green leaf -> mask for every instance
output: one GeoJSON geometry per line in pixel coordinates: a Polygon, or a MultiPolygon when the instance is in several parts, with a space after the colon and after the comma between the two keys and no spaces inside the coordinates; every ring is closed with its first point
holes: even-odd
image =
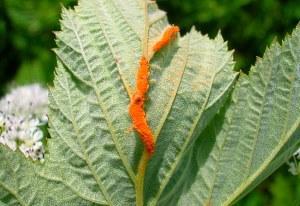
{"type": "MultiPolygon", "coordinates": [[[[44,165],[40,165],[27,159],[19,152],[12,151],[0,145],[0,206],[3,201],[3,205],[12,206],[52,205],[57,206],[62,205],[66,206],[81,205],[99,205],[101,200],[95,198],[98,196],[88,197],[84,191],[84,182],[80,185],[69,185],[61,179],[58,179],[54,176],[62,171],[64,165],[59,165],[58,167],[51,163],[44,165]],[[48,176],[51,177],[51,181],[43,177],[43,173],[47,173],[48,176]],[[82,188],[79,194],[77,187],[78,186],[82,188]],[[52,169],[51,169],[50,165],[53,165],[52,169]]],[[[67,170],[63,174],[67,175],[67,170]]]]}
{"type": "Polygon", "coordinates": [[[298,25],[292,35],[286,38],[281,47],[278,43],[273,43],[271,48],[267,50],[263,58],[258,60],[256,64],[251,70],[249,76],[242,74],[234,91],[231,100],[223,110],[217,115],[209,126],[200,136],[190,152],[185,155],[184,162],[173,177],[172,181],[167,187],[164,196],[160,200],[160,204],[181,205],[231,205],[246,194],[287,160],[295,150],[297,145],[300,141],[300,69],[300,26],[298,25]]]}
{"type": "MultiPolygon", "coordinates": [[[[157,150],[150,161],[145,181],[147,196],[153,205],[158,200],[184,155],[184,154],[193,143],[210,120],[218,110],[228,95],[234,76],[232,72],[232,56],[227,50],[220,35],[213,41],[193,30],[193,31],[182,39],[182,50],[186,44],[188,49],[185,53],[189,55],[185,63],[186,67],[171,105],[162,107],[163,112],[157,111],[160,105],[153,102],[154,106],[149,108],[149,119],[151,120],[152,109],[155,117],[163,116],[162,121],[154,131],[157,137],[157,150]]],[[[163,87],[157,91],[157,96],[161,96],[161,94],[164,89],[163,87]]]]}
{"type": "MultiPolygon", "coordinates": [[[[155,40],[159,38],[168,24],[165,13],[159,10],[154,2],[131,0],[127,1],[121,0],[106,1],[102,0],[81,0],[75,10],[63,10],[61,25],[62,31],[56,33],[58,48],[54,50],[58,58],[54,86],[50,91],[49,130],[52,137],[48,142],[48,154],[43,165],[30,162],[20,155],[0,147],[1,162],[0,191],[5,191],[5,195],[0,200],[11,205],[120,205],[135,205],[137,193],[143,193],[137,189],[137,170],[143,147],[137,134],[131,129],[132,123],[128,113],[128,106],[135,87],[135,78],[141,56],[146,44],[149,49],[155,40]],[[4,165],[9,163],[13,167],[18,164],[22,171],[13,171],[4,165]],[[8,174],[12,176],[10,182],[7,178],[8,174]]],[[[193,143],[227,98],[237,75],[233,70],[232,52],[227,51],[227,45],[219,35],[213,40],[193,30],[183,38],[179,38],[154,56],[151,61],[150,88],[146,108],[147,118],[157,140],[156,152],[150,163],[145,181],[145,204],[154,193],[159,196],[169,181],[184,154],[193,143]],[[156,176],[151,179],[152,174],[156,176]]]]}

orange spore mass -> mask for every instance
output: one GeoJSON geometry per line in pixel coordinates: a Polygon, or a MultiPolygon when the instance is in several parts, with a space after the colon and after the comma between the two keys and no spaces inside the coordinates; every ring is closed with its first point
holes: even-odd
{"type": "Polygon", "coordinates": [[[146,58],[144,57],[142,57],[140,61],[140,67],[137,73],[137,92],[141,93],[142,96],[145,96],[148,90],[149,86],[148,80],[149,76],[149,64],[146,58]]]}
{"type": "Polygon", "coordinates": [[[169,42],[175,38],[176,38],[177,34],[180,30],[178,26],[170,26],[170,27],[166,29],[166,30],[163,34],[162,38],[157,42],[156,43],[153,47],[153,51],[156,52],[163,48],[164,47],[168,44],[169,44],[169,42]]]}
{"type": "Polygon", "coordinates": [[[140,61],[140,65],[139,69],[137,73],[137,84],[136,90],[131,99],[129,107],[129,113],[133,123],[133,127],[136,129],[139,134],[144,145],[148,153],[151,155],[154,153],[154,139],[153,134],[147,122],[146,118],[146,114],[144,110],[145,97],[147,93],[149,86],[148,78],[149,76],[149,64],[148,60],[144,57],[142,57],[140,61]]]}
{"type": "MultiPolygon", "coordinates": [[[[134,93],[131,97],[129,108],[129,114],[133,122],[133,126],[138,133],[149,155],[153,155],[155,147],[154,137],[150,127],[147,122],[146,115],[144,108],[145,98],[147,94],[149,87],[149,80],[148,82],[149,74],[149,61],[143,56],[140,61],[140,66],[137,73],[136,85],[136,89],[134,93]]],[[[155,53],[164,47],[177,36],[177,33],[181,30],[176,26],[169,26],[163,34],[161,38],[152,48],[155,53]]]]}

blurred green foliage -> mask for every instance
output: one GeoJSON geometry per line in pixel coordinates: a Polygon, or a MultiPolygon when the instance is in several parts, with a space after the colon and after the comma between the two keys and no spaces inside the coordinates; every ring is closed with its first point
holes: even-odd
{"type": "MultiPolygon", "coordinates": [[[[255,61],[256,56],[262,56],[265,49],[275,37],[281,39],[294,28],[300,19],[300,0],[157,0],[160,7],[168,12],[170,22],[180,26],[183,33],[188,32],[193,25],[199,30],[213,37],[220,29],[225,40],[229,41],[229,47],[235,50],[235,59],[237,63],[236,69],[243,69],[246,73],[255,61]]],[[[0,0],[0,96],[3,94],[8,84],[25,84],[33,82],[39,82],[45,85],[51,82],[55,65],[55,56],[51,50],[55,45],[53,31],[59,30],[59,17],[61,6],[73,6],[77,0],[0,0]]],[[[284,166],[236,205],[243,206],[259,206],[263,205],[282,206],[300,206],[300,178],[293,176],[287,172],[288,166],[284,166]]]]}
{"type": "Polygon", "coordinates": [[[12,80],[16,84],[25,84],[33,82],[39,82],[45,84],[51,81],[53,76],[53,70],[55,66],[55,57],[51,49],[55,46],[53,30],[59,30],[59,24],[58,20],[60,14],[61,4],[68,6],[75,4],[75,0],[28,0],[24,1],[20,0],[1,0],[0,3],[0,83],[0,96],[6,88],[5,83],[12,80]]]}
{"type": "Polygon", "coordinates": [[[293,176],[289,173],[286,165],[284,165],[270,177],[261,184],[258,188],[253,191],[243,199],[236,204],[238,206],[300,206],[300,176],[293,176]]]}
{"type": "Polygon", "coordinates": [[[235,55],[238,69],[242,68],[244,71],[248,71],[250,65],[255,62],[255,56],[262,56],[267,44],[268,46],[275,37],[281,39],[296,26],[300,19],[300,0],[184,0],[157,0],[161,7],[166,10],[172,23],[177,24],[185,31],[189,31],[194,24],[197,29],[213,37],[220,29],[224,37],[229,43],[230,48],[236,50],[235,55]]]}

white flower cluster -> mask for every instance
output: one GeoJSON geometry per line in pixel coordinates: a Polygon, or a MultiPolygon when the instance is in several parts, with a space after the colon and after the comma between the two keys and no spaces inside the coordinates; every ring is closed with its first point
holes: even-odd
{"type": "Polygon", "coordinates": [[[31,85],[18,88],[14,90],[0,101],[0,143],[7,146],[14,151],[18,149],[27,157],[29,157],[34,160],[44,161],[44,156],[45,150],[42,142],[44,135],[41,127],[47,124],[47,116],[46,116],[48,97],[48,91],[37,85],[31,85]]]}
{"type": "Polygon", "coordinates": [[[34,85],[25,86],[17,88],[13,90],[2,99],[0,101],[0,110],[5,113],[12,114],[16,114],[26,116],[31,116],[41,118],[47,114],[48,94],[47,90],[46,90],[39,85],[37,84],[32,84],[34,85]]]}
{"type": "Polygon", "coordinates": [[[289,170],[288,170],[291,174],[296,175],[300,175],[300,147],[293,155],[292,160],[293,158],[292,162],[287,162],[288,166],[289,166],[289,170]]]}

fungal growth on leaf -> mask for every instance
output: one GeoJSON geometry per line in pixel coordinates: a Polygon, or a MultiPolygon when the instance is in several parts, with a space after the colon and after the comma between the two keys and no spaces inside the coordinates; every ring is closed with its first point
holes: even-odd
{"type": "MultiPolygon", "coordinates": [[[[147,122],[146,115],[144,109],[144,105],[147,93],[149,86],[148,77],[149,79],[149,62],[145,56],[142,56],[136,78],[136,92],[132,95],[131,100],[129,107],[129,113],[131,117],[133,123],[133,127],[137,130],[144,145],[149,155],[152,155],[154,152],[155,144],[153,134],[150,127],[147,122]]],[[[162,36],[160,40],[155,43],[153,47],[153,52],[157,52],[167,45],[172,40],[176,37],[179,30],[179,26],[169,26],[165,31],[162,36]]]]}
{"type": "Polygon", "coordinates": [[[167,45],[168,45],[170,41],[172,41],[175,37],[176,39],[177,34],[180,30],[178,26],[177,26],[171,25],[173,26],[168,27],[163,34],[163,35],[160,40],[155,43],[153,47],[153,51],[156,52],[157,52],[167,45]]]}
{"type": "Polygon", "coordinates": [[[148,60],[144,57],[142,57],[140,61],[140,65],[139,69],[137,73],[137,83],[136,90],[131,99],[131,101],[129,107],[129,113],[132,119],[134,128],[137,130],[140,135],[141,139],[145,146],[147,151],[150,155],[153,154],[154,150],[154,141],[153,134],[147,122],[146,118],[146,114],[144,110],[145,97],[149,87],[148,79],[149,75],[149,64],[148,60]]]}

